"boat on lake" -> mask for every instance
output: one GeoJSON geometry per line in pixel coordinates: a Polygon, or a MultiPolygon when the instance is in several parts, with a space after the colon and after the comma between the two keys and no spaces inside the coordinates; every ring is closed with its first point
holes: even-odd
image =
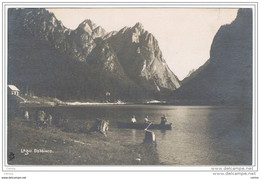
{"type": "MultiPolygon", "coordinates": [[[[150,123],[140,123],[124,122],[117,122],[117,124],[118,128],[122,128],[135,129],[139,129],[143,130],[147,128],[149,124],[150,123]]],[[[150,124],[150,125],[148,129],[152,129],[167,130],[171,130],[172,128],[172,123],[166,124],[152,124],[154,123],[150,124]]]]}

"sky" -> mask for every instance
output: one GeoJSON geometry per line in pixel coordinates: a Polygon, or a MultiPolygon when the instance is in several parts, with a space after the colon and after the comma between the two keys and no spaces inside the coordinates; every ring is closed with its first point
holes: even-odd
{"type": "Polygon", "coordinates": [[[169,67],[177,76],[181,80],[186,77],[191,70],[199,68],[202,65],[210,58],[210,48],[214,37],[221,25],[228,24],[232,22],[236,17],[237,13],[237,9],[221,9],[217,8],[213,9],[206,8],[202,9],[190,8],[148,8],[144,9],[140,8],[136,8],[112,9],[114,8],[92,9],[81,8],[79,9],[48,9],[49,11],[54,13],[57,19],[62,22],[64,26],[70,29],[76,29],[79,24],[86,19],[90,19],[97,25],[99,25],[104,28],[107,32],[118,31],[126,26],[129,27],[134,26],[138,21],[143,25],[144,29],[153,34],[158,41],[163,57],[166,61],[169,67]]]}

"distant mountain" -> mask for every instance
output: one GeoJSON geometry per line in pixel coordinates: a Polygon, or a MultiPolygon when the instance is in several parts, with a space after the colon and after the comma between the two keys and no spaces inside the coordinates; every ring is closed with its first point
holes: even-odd
{"type": "Polygon", "coordinates": [[[192,78],[187,81],[178,89],[173,94],[173,101],[183,100],[187,103],[219,104],[242,105],[250,106],[252,103],[252,9],[239,9],[236,19],[229,25],[225,25],[220,28],[215,36],[211,47],[210,58],[206,65],[205,64],[201,70],[197,71],[195,75],[191,75],[192,78]]]}
{"type": "Polygon", "coordinates": [[[10,8],[8,11],[8,83],[15,84],[24,91],[31,90],[37,95],[54,96],[63,99],[79,99],[108,100],[105,92],[110,92],[110,100],[135,100],[150,99],[153,95],[158,95],[162,92],[175,90],[180,86],[177,78],[169,68],[163,58],[156,39],[138,24],[131,28],[125,28],[117,32],[113,32],[107,33],[104,29],[88,19],[82,22],[75,31],[67,28],[51,13],[44,9],[14,9],[10,8]]]}

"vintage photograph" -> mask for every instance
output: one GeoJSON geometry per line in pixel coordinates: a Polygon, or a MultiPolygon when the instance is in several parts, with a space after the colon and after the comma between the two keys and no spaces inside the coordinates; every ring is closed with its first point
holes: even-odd
{"type": "Polygon", "coordinates": [[[127,8],[113,8],[27,7],[11,7],[7,9],[7,140],[6,158],[9,166],[61,166],[65,165],[88,166],[137,166],[179,166],[252,165],[253,155],[252,150],[253,66],[253,8],[247,8],[127,8]]]}

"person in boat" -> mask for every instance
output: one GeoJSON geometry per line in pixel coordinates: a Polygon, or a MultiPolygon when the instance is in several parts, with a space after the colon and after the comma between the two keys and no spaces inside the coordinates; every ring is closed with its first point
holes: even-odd
{"type": "Polygon", "coordinates": [[[144,121],[145,119],[145,123],[150,123],[150,121],[148,119],[148,115],[146,115],[144,121]]]}
{"type": "Polygon", "coordinates": [[[133,115],[131,121],[132,123],[136,123],[136,120],[135,115],[133,115]]]}
{"type": "Polygon", "coordinates": [[[168,121],[165,115],[164,114],[161,118],[161,123],[159,124],[163,125],[166,125],[167,120],[168,121]]]}

